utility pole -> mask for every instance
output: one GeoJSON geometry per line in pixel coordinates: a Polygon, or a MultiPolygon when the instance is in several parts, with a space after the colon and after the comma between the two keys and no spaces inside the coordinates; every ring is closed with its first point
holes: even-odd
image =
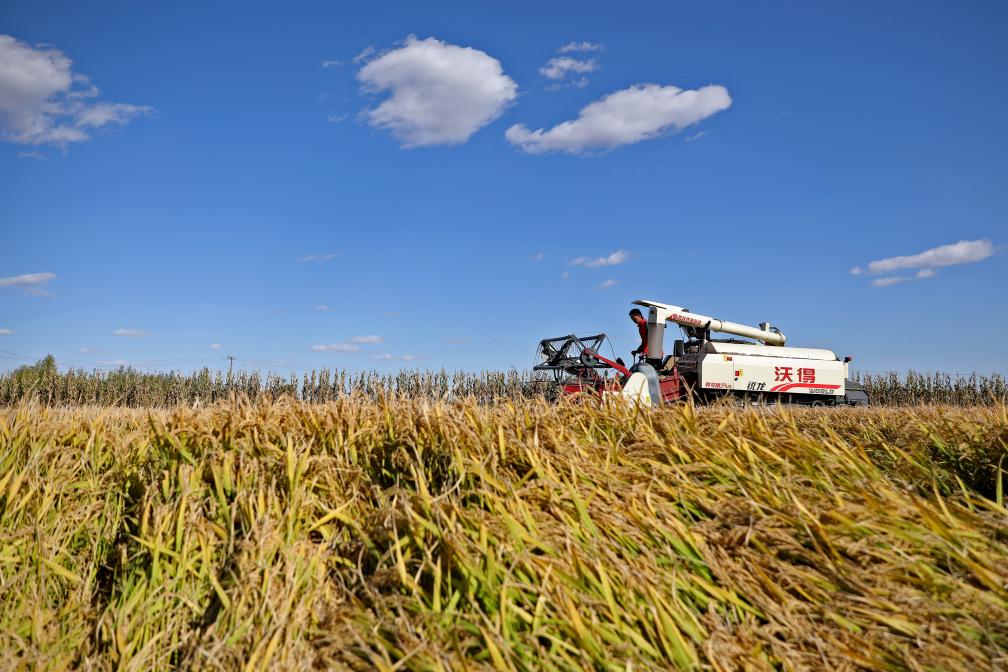
{"type": "Polygon", "coordinates": [[[230,355],[226,356],[226,358],[229,359],[229,364],[228,379],[230,380],[232,376],[233,362],[235,358],[234,356],[230,355]]]}

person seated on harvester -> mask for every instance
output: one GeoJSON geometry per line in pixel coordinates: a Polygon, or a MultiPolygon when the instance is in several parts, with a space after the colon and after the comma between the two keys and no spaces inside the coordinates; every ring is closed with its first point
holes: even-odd
{"type": "Polygon", "coordinates": [[[635,356],[639,354],[646,357],[648,353],[647,346],[648,335],[647,326],[647,321],[639,309],[635,308],[629,311],[629,315],[631,319],[638,327],[641,343],[639,347],[630,353],[635,356]]]}

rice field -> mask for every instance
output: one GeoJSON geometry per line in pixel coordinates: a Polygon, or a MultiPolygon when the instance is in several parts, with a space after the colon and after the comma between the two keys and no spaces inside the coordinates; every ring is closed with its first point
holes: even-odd
{"type": "Polygon", "coordinates": [[[1005,506],[1008,411],[1004,405],[813,410],[675,406],[658,410],[526,399],[444,401],[350,391],[324,403],[240,399],[160,410],[102,406],[64,407],[25,401],[0,410],[0,669],[186,670],[643,670],[672,668],[722,670],[995,670],[1008,668],[1008,511],[1005,506]]]}

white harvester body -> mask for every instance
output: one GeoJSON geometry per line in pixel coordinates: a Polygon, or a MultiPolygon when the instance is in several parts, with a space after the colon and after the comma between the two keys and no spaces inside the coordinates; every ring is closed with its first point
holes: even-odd
{"type": "Polygon", "coordinates": [[[848,395],[848,357],[842,360],[829,350],[783,346],[787,337],[768,323],[762,323],[758,328],[726,321],[692,312],[683,307],[646,300],[639,300],[634,303],[648,308],[648,363],[659,373],[675,369],[686,385],[701,396],[708,397],[730,394],[774,399],[787,398],[799,403],[832,404],[868,402],[858,387],[852,396],[848,395]],[[670,322],[683,328],[690,341],[677,341],[673,357],[664,357],[664,328],[670,322]],[[712,331],[754,339],[758,342],[710,339],[712,331]]]}
{"type": "Polygon", "coordinates": [[[816,349],[766,346],[755,344],[707,341],[697,357],[698,385],[700,389],[744,392],[844,396],[848,367],[847,363],[839,360],[832,351],[816,349]]]}

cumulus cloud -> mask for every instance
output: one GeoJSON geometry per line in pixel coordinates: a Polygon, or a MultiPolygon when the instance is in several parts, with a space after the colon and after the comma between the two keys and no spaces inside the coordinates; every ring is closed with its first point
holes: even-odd
{"type": "Polygon", "coordinates": [[[371,335],[366,335],[356,336],[350,339],[349,343],[360,344],[375,344],[383,342],[382,336],[373,334],[371,335]]]}
{"type": "Polygon", "coordinates": [[[314,306],[314,310],[322,312],[327,312],[331,311],[331,307],[325,304],[318,304],[314,306]]]}
{"type": "Polygon", "coordinates": [[[51,47],[33,47],[9,35],[0,35],[0,139],[13,143],[35,145],[49,144],[64,147],[69,143],[87,141],[93,130],[115,125],[122,126],[138,116],[153,112],[151,107],[124,103],[89,102],[101,93],[85,76],[72,71],[72,60],[59,50],[51,47]]]}
{"type": "Polygon", "coordinates": [[[411,34],[403,46],[389,51],[371,60],[359,70],[357,77],[367,91],[391,94],[383,102],[363,115],[371,126],[390,131],[406,148],[464,143],[478,130],[497,118],[517,96],[517,84],[503,70],[498,60],[479,50],[445,43],[434,38],[419,40],[411,34]]]}
{"type": "Polygon", "coordinates": [[[9,335],[13,334],[13,330],[12,330],[8,328],[0,328],[0,335],[9,335]]]}
{"type": "Polygon", "coordinates": [[[142,330],[121,328],[114,330],[113,334],[117,336],[126,337],[141,337],[146,335],[146,332],[142,330]]]}
{"type": "Polygon", "coordinates": [[[597,70],[598,66],[594,59],[584,60],[580,60],[569,57],[556,57],[551,59],[538,71],[545,77],[555,81],[562,80],[570,73],[583,74],[597,70]]]}
{"type": "MultiPolygon", "coordinates": [[[[872,274],[879,274],[908,269],[927,269],[932,271],[936,268],[941,267],[979,262],[993,255],[996,250],[990,240],[982,239],[971,241],[962,240],[957,243],[936,247],[914,255],[891,257],[870,262],[867,266],[867,271],[872,274]]],[[[861,271],[860,267],[856,267],[850,272],[858,275],[861,271]]],[[[933,273],[919,277],[930,277],[933,273]]]]}
{"type": "Polygon", "coordinates": [[[718,85],[710,85],[693,90],[684,90],[671,85],[639,84],[610,94],[584,107],[576,119],[563,122],[548,130],[540,129],[531,132],[524,124],[516,124],[506,130],[506,139],[518,148],[528,153],[541,153],[554,151],[581,154],[594,150],[605,150],[658,137],[667,132],[677,132],[729,107],[732,101],[725,87],[718,85]]]}
{"type": "Polygon", "coordinates": [[[618,284],[616,280],[612,279],[608,279],[598,285],[598,289],[602,290],[610,288],[618,284]]]}
{"type": "Polygon", "coordinates": [[[594,258],[588,257],[578,257],[570,261],[569,265],[573,266],[596,267],[619,265],[629,260],[630,254],[628,250],[620,249],[608,255],[594,258]]]}
{"type": "Polygon", "coordinates": [[[913,255],[891,257],[873,261],[867,264],[867,270],[857,266],[851,269],[850,274],[860,275],[866,272],[875,275],[917,269],[913,278],[900,275],[878,278],[871,282],[872,286],[885,287],[915,279],[927,279],[936,275],[936,269],[942,267],[974,263],[985,260],[994,254],[996,250],[990,240],[982,239],[972,241],[962,240],[956,243],[935,247],[913,255]]]}
{"type": "Polygon", "coordinates": [[[558,48],[557,51],[561,53],[580,52],[592,52],[602,50],[603,45],[599,43],[593,43],[585,41],[579,42],[573,41],[558,48]]]}
{"type": "Polygon", "coordinates": [[[223,346],[219,343],[213,343],[208,347],[212,350],[221,350],[223,346]]]}
{"type": "Polygon", "coordinates": [[[311,345],[311,350],[318,352],[355,352],[359,350],[359,346],[355,344],[344,342],[339,343],[311,345]]]}
{"type": "Polygon", "coordinates": [[[878,287],[886,287],[905,282],[909,280],[909,278],[902,276],[891,276],[893,277],[877,278],[871,282],[872,285],[878,287]]]}
{"type": "Polygon", "coordinates": [[[56,275],[52,273],[47,272],[43,273],[37,273],[25,274],[0,278],[0,287],[17,286],[23,286],[40,285],[51,281],[55,279],[56,275]]]}

